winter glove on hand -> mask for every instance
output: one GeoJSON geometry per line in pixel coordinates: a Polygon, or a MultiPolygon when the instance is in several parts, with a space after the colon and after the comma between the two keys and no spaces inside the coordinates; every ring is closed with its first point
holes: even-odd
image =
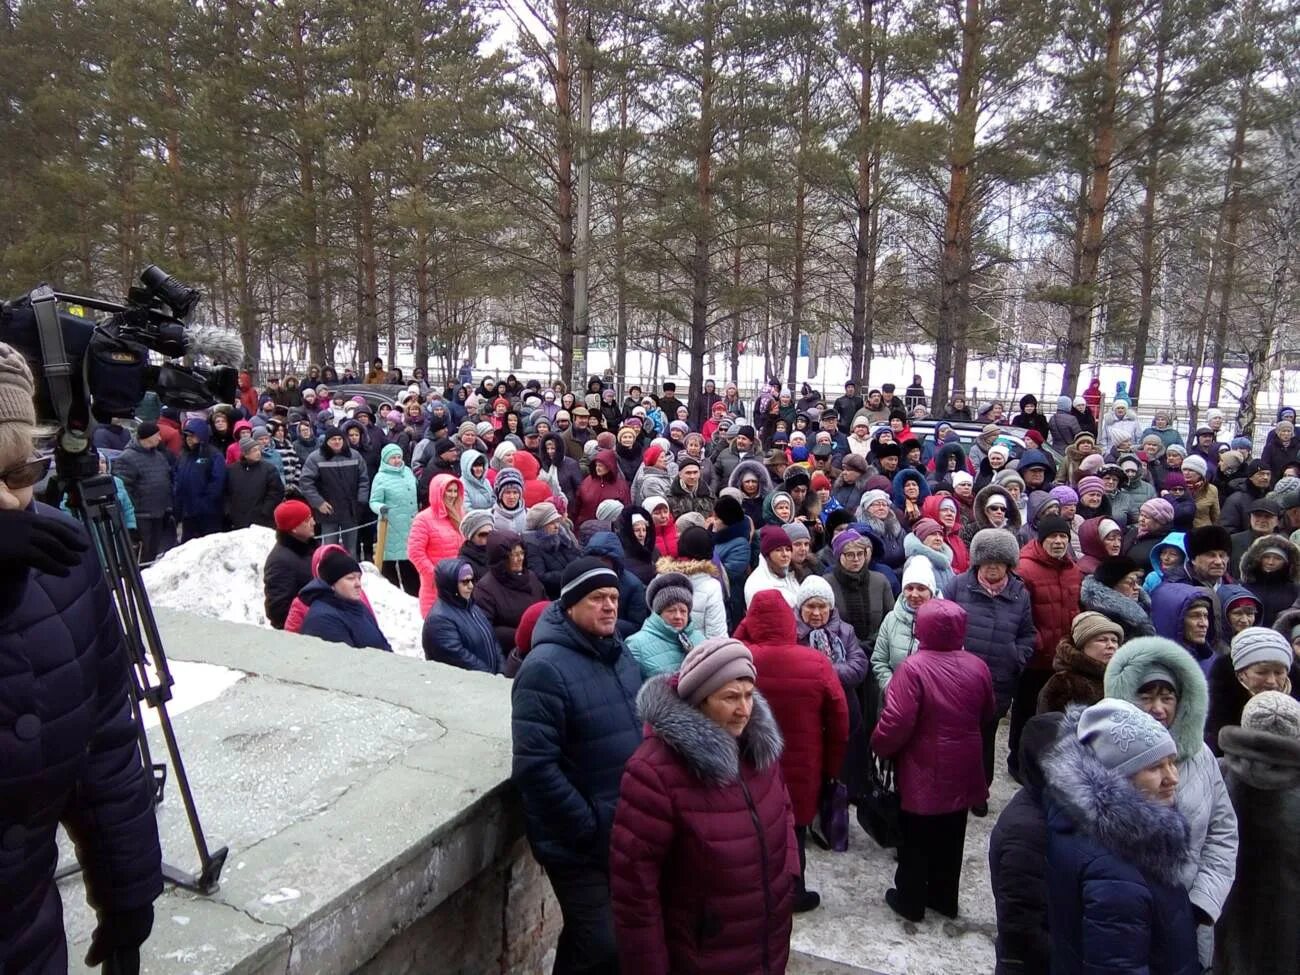
{"type": "Polygon", "coordinates": [[[139,975],[139,948],[148,938],[151,932],[154,918],[154,907],[150,904],[130,911],[111,913],[100,913],[85,962],[92,969],[103,962],[105,975],[139,975]]]}
{"type": "Polygon", "coordinates": [[[33,569],[65,578],[81,560],[81,556],[88,548],[88,542],[78,527],[59,517],[38,514],[31,510],[0,510],[0,565],[17,566],[33,569]]]}

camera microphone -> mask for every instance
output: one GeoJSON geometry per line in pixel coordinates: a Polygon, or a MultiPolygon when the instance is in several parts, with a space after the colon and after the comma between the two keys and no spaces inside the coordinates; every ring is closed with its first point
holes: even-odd
{"type": "Polygon", "coordinates": [[[244,353],[242,341],[236,333],[213,326],[195,324],[185,328],[185,342],[188,354],[207,356],[215,364],[239,367],[243,361],[244,353]]]}

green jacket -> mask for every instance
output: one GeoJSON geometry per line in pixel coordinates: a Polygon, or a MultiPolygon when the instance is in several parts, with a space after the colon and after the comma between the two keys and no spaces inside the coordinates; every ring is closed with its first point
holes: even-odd
{"type": "Polygon", "coordinates": [[[409,467],[404,464],[399,468],[390,467],[387,462],[390,456],[402,454],[401,447],[396,444],[389,444],[382,449],[380,466],[371,482],[369,500],[370,509],[378,516],[383,506],[388,506],[388,526],[383,555],[385,560],[403,560],[408,558],[407,545],[411,527],[418,510],[417,499],[417,482],[409,467]]]}
{"type": "MultiPolygon", "coordinates": [[[[639,631],[627,637],[625,641],[627,647],[638,664],[644,680],[662,673],[677,673],[686,653],[677,630],[673,630],[660,615],[652,612],[639,631]]],[[[684,632],[686,639],[692,647],[704,640],[702,633],[689,622],[684,632]]]]}
{"type": "Polygon", "coordinates": [[[880,689],[883,694],[894,672],[913,651],[917,643],[913,633],[915,614],[901,597],[881,622],[871,659],[872,672],[880,689]]]}

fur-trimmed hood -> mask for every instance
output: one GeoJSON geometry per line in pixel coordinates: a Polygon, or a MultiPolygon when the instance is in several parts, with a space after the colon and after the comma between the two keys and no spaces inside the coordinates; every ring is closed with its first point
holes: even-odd
{"type": "Polygon", "coordinates": [[[1118,857],[1165,884],[1178,886],[1191,839],[1187,821],[1175,805],[1164,805],[1145,797],[1126,779],[1106,768],[1076,737],[1077,726],[1084,708],[1074,705],[1067,709],[1064,731],[1042,760],[1048,803],[1049,827],[1060,832],[1080,831],[1118,857]]]}
{"type": "Polygon", "coordinates": [[[976,494],[973,509],[973,516],[977,529],[991,527],[984,511],[985,506],[990,498],[995,495],[1002,495],[1007,501],[1007,522],[1005,526],[1014,533],[1022,527],[1022,518],[1019,506],[1003,486],[989,483],[976,494]]]}
{"type": "Polygon", "coordinates": [[[1197,754],[1204,749],[1203,734],[1208,711],[1208,694],[1206,678],[1199,665],[1189,652],[1174,642],[1161,636],[1135,638],[1121,646],[1106,668],[1104,683],[1106,696],[1136,704],[1139,690],[1144,678],[1154,666],[1170,672],[1177,684],[1178,706],[1173,724],[1169,731],[1176,744],[1180,762],[1197,754]]]}
{"type": "Polygon", "coordinates": [[[735,739],[723,728],[681,699],[676,692],[677,675],[659,675],[645,682],[637,697],[638,715],[651,732],[681,757],[694,774],[703,781],[717,785],[726,785],[739,780],[741,755],[760,771],[778,761],[783,749],[783,739],[769,706],[761,694],[755,689],[750,720],[739,740],[735,739]]]}
{"type": "Polygon", "coordinates": [[[1287,562],[1286,581],[1294,585],[1300,583],[1300,548],[1283,535],[1277,534],[1269,534],[1261,537],[1252,542],[1240,559],[1240,577],[1242,582],[1248,586],[1262,580],[1263,574],[1260,568],[1260,561],[1265,550],[1272,548],[1276,548],[1286,553],[1287,562]]]}
{"type": "Polygon", "coordinates": [[[660,558],[654,566],[659,573],[677,572],[689,577],[695,575],[708,575],[715,578],[719,577],[718,567],[712,562],[707,560],[701,560],[683,559],[666,556],[660,558]]]}
{"type": "Polygon", "coordinates": [[[748,473],[752,474],[759,480],[759,497],[765,497],[773,491],[773,484],[771,476],[767,468],[759,460],[747,458],[738,463],[728,479],[728,486],[739,489],[742,478],[748,473]]]}
{"type": "Polygon", "coordinates": [[[1151,598],[1145,590],[1139,588],[1137,601],[1130,599],[1097,581],[1094,576],[1088,575],[1083,578],[1080,595],[1080,604],[1084,609],[1098,612],[1122,626],[1126,637],[1145,636],[1155,636],[1155,629],[1150,618],[1151,598]]]}

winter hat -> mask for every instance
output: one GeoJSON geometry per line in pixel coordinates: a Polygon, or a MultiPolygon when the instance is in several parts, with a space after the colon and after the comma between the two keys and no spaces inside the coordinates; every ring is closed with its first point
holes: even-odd
{"type": "Polygon", "coordinates": [[[811,541],[810,533],[803,523],[798,521],[794,521],[781,526],[792,544],[797,541],[811,541]]]}
{"type": "Polygon", "coordinates": [[[967,472],[958,470],[952,473],[949,478],[951,483],[955,489],[964,485],[973,486],[974,482],[973,476],[967,472]]]}
{"type": "Polygon", "coordinates": [[[1109,518],[1102,518],[1098,525],[1098,537],[1103,540],[1109,535],[1113,533],[1122,531],[1118,523],[1109,518]]]}
{"type": "Polygon", "coordinates": [[[689,468],[701,468],[700,461],[684,453],[678,458],[678,468],[679,474],[689,468]]]}
{"type": "Polygon", "coordinates": [[[704,529],[708,527],[703,515],[698,512],[693,511],[684,512],[673,520],[679,536],[679,553],[680,551],[680,537],[682,533],[689,529],[694,528],[704,529]]]}
{"type": "Polygon", "coordinates": [[[976,532],[970,543],[970,565],[975,568],[985,564],[1002,563],[1013,569],[1017,567],[1019,560],[1019,547],[1016,537],[1011,531],[1001,528],[985,528],[976,532]]]}
{"type": "Polygon", "coordinates": [[[1077,491],[1080,496],[1093,491],[1105,494],[1105,485],[1100,477],[1092,476],[1087,476],[1080,479],[1077,484],[1077,491]]]}
{"type": "Polygon", "coordinates": [[[1136,561],[1122,555],[1103,559],[1099,564],[1093,574],[1094,579],[1101,585],[1107,588],[1113,588],[1123,579],[1130,574],[1143,571],[1136,561]]]}
{"type": "Polygon", "coordinates": [[[1182,470],[1185,472],[1191,471],[1199,475],[1202,480],[1206,478],[1208,471],[1208,465],[1204,458],[1198,455],[1192,454],[1185,458],[1182,465],[1182,470]]]}
{"type": "Polygon", "coordinates": [[[542,529],[553,522],[563,519],[554,504],[550,502],[540,502],[529,509],[526,518],[526,526],[529,531],[536,531],[542,529]]]}
{"type": "Polygon", "coordinates": [[[1108,698],[1084,710],[1076,730],[1076,738],[1107,768],[1119,776],[1128,777],[1178,753],[1173,739],[1159,722],[1127,701],[1108,698]]]}
{"type": "Polygon", "coordinates": [[[1210,525],[1198,527],[1185,535],[1185,546],[1187,554],[1189,560],[1212,551],[1231,552],[1232,548],[1231,538],[1227,530],[1218,525],[1210,525]]]}
{"type": "Polygon", "coordinates": [[[1075,489],[1067,485],[1059,485],[1052,488],[1049,493],[1049,497],[1057,501],[1061,506],[1070,505],[1078,505],[1079,497],[1075,489]]]}
{"type": "Polygon", "coordinates": [[[760,533],[760,551],[764,558],[779,548],[791,548],[792,544],[790,538],[782,527],[773,525],[768,525],[763,527],[760,533]]]}
{"type": "Polygon", "coordinates": [[[1173,521],[1175,514],[1172,504],[1167,499],[1156,497],[1148,500],[1141,505],[1139,511],[1152,521],[1160,525],[1166,525],[1173,521]]]}
{"type": "Polygon", "coordinates": [[[712,537],[707,528],[699,527],[689,527],[679,533],[678,542],[678,554],[682,559],[710,560],[713,555],[713,544],[712,537]]]}
{"type": "Polygon", "coordinates": [[[1004,443],[996,442],[988,449],[987,454],[990,458],[996,454],[1000,455],[1005,460],[1010,458],[1010,450],[1004,443]]]}
{"type": "Polygon", "coordinates": [[[532,638],[537,623],[544,611],[551,605],[550,601],[543,600],[532,604],[522,614],[515,632],[515,643],[519,657],[526,656],[532,647],[532,638]]]}
{"type": "Polygon", "coordinates": [[[1162,682],[1173,688],[1176,694],[1181,694],[1180,684],[1173,675],[1172,671],[1158,663],[1151,663],[1144,671],[1138,685],[1139,691],[1151,684],[1158,682],[1162,682]]]}
{"type": "Polygon", "coordinates": [[[809,576],[800,584],[795,597],[795,606],[796,610],[802,609],[803,604],[811,599],[817,599],[826,602],[831,608],[835,607],[834,593],[829,583],[824,577],[815,574],[809,576]]]}
{"type": "Polygon", "coordinates": [[[825,474],[818,472],[811,479],[811,487],[812,491],[830,490],[832,486],[830,480],[825,474]]]}
{"type": "Polygon", "coordinates": [[[1118,640],[1123,641],[1124,635],[1123,628],[1117,623],[1098,612],[1092,611],[1086,611],[1078,614],[1074,619],[1071,625],[1071,639],[1077,649],[1081,649],[1089,640],[1106,633],[1112,633],[1118,640]]]}
{"type": "Polygon", "coordinates": [[[1244,729],[1294,739],[1300,739],[1300,703],[1287,694],[1279,691],[1265,691],[1254,696],[1246,703],[1241,716],[1240,727],[1244,729]]]}
{"type": "Polygon", "coordinates": [[[1070,535],[1070,522],[1058,515],[1050,514],[1039,518],[1037,522],[1036,537],[1040,544],[1044,543],[1048,537],[1059,534],[1070,535]]]}
{"type": "Polygon", "coordinates": [[[642,506],[646,512],[653,514],[656,509],[660,507],[669,507],[667,500],[663,496],[654,495],[648,496],[643,500],[642,506]]]}
{"type": "Polygon", "coordinates": [[[1235,635],[1231,642],[1231,657],[1234,670],[1240,671],[1254,664],[1269,662],[1279,663],[1289,670],[1294,658],[1290,644],[1282,634],[1270,628],[1253,626],[1245,629],[1235,635]]]}
{"type": "Polygon", "coordinates": [[[868,466],[865,459],[861,456],[856,454],[850,454],[844,458],[843,465],[843,470],[852,470],[861,473],[865,473],[868,466]]]}
{"type": "Polygon", "coordinates": [[[680,572],[669,572],[656,575],[646,587],[645,599],[652,613],[659,614],[672,605],[684,604],[689,612],[693,607],[693,592],[689,578],[680,572]]]}
{"type": "Polygon", "coordinates": [[[523,478],[521,473],[514,468],[502,468],[497,475],[494,486],[494,492],[499,501],[504,489],[509,486],[513,486],[523,492],[523,478]]]}
{"type": "Polygon", "coordinates": [[[929,518],[920,518],[913,527],[913,533],[920,541],[924,542],[932,535],[937,534],[941,534],[943,530],[941,525],[936,520],[929,518]]]}
{"type": "Polygon", "coordinates": [[[656,446],[652,445],[645,450],[642,457],[643,463],[647,466],[654,466],[663,455],[663,450],[656,446]]]}
{"type": "Polygon", "coordinates": [[[838,562],[845,548],[854,543],[862,543],[871,546],[870,539],[860,534],[856,530],[849,528],[835,536],[832,542],[832,551],[834,558],[838,562]]]}
{"type": "Polygon", "coordinates": [[[869,490],[863,494],[859,505],[860,509],[864,511],[878,501],[890,502],[890,497],[884,490],[869,490]]]}
{"type": "Polygon", "coordinates": [[[285,501],[276,506],[273,514],[275,526],[278,531],[288,533],[312,517],[312,512],[309,506],[301,500],[294,499],[285,501]]]}
{"type": "MultiPolygon", "coordinates": [[[[159,427],[157,423],[153,421],[144,421],[138,424],[135,433],[138,441],[142,441],[156,435],[159,431],[159,427]]],[[[0,395],[4,395],[1,390],[0,395]]]]}
{"type": "Polygon", "coordinates": [[[1005,468],[995,474],[991,482],[994,485],[1005,488],[1013,484],[1018,485],[1022,493],[1026,490],[1026,486],[1020,474],[1014,469],[1009,468],[1005,468]]]}
{"type": "Polygon", "coordinates": [[[597,504],[595,512],[595,516],[597,520],[612,522],[619,518],[622,514],[625,507],[622,502],[615,499],[607,499],[597,504]]]}
{"type": "Polygon", "coordinates": [[[905,563],[901,585],[905,589],[908,584],[915,584],[925,586],[933,596],[939,595],[936,581],[934,577],[932,564],[926,556],[913,556],[905,563]]]}
{"type": "Polygon", "coordinates": [[[714,514],[725,526],[731,526],[741,523],[745,517],[742,505],[737,499],[729,494],[724,493],[719,496],[714,508],[714,514]]]}
{"type": "Polygon", "coordinates": [[[361,571],[359,563],[343,549],[339,548],[330,550],[320,560],[317,573],[318,577],[328,585],[332,586],[347,575],[361,571]]]}
{"type": "Polygon", "coordinates": [[[1068,396],[1062,395],[1057,397],[1057,411],[1070,412],[1072,405],[1072,399],[1068,396]]]}
{"type": "Polygon", "coordinates": [[[9,345],[0,342],[0,423],[12,422],[34,425],[36,421],[34,401],[34,382],[30,368],[21,354],[9,345]]]}
{"type": "Polygon", "coordinates": [[[753,441],[757,439],[754,427],[749,425],[741,425],[736,432],[736,437],[743,436],[753,441]]]}
{"type": "Polygon", "coordinates": [[[562,576],[559,601],[564,610],[571,608],[594,591],[604,588],[619,589],[619,578],[612,568],[603,560],[594,556],[583,556],[572,561],[565,569],[562,576]]]}
{"type": "Polygon", "coordinates": [[[485,527],[491,528],[493,524],[493,516],[491,510],[479,509],[471,509],[462,516],[460,527],[462,537],[466,540],[470,539],[485,527]]]}
{"type": "Polygon", "coordinates": [[[238,445],[241,457],[247,457],[251,452],[260,446],[251,436],[245,435],[241,437],[238,445]]]}
{"type": "Polygon", "coordinates": [[[1091,475],[1095,474],[1103,467],[1105,462],[1101,454],[1091,454],[1079,462],[1079,470],[1082,475],[1091,475]]]}
{"type": "Polygon", "coordinates": [[[751,652],[742,642],[729,637],[722,636],[707,639],[698,644],[687,654],[680,667],[677,689],[678,696],[693,706],[697,706],[711,694],[732,680],[743,679],[756,681],[756,670],[751,652]]]}
{"type": "Polygon", "coordinates": [[[1232,439],[1230,446],[1235,451],[1242,451],[1249,452],[1253,446],[1251,439],[1243,436],[1239,436],[1232,439]]]}

